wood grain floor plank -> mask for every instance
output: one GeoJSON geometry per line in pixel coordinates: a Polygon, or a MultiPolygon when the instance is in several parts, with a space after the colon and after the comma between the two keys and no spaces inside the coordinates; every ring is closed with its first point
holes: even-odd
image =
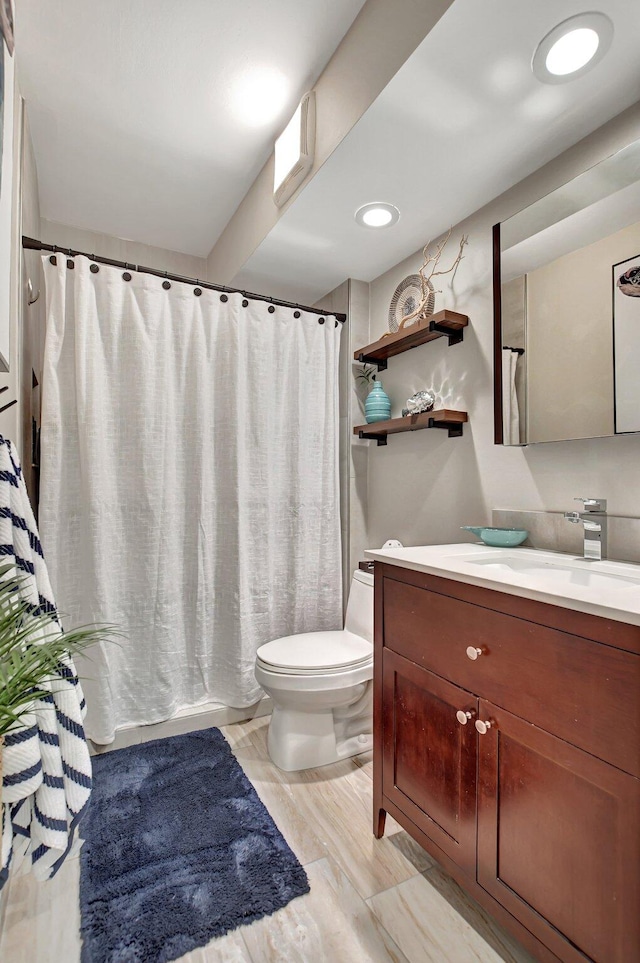
{"type": "Polygon", "coordinates": [[[364,771],[352,766],[350,770],[333,779],[321,770],[309,771],[308,777],[291,784],[295,804],[322,843],[350,880],[362,898],[367,898],[414,876],[433,863],[427,854],[405,834],[400,846],[395,836],[402,831],[398,825],[390,825],[390,834],[379,840],[373,837],[371,826],[372,800],[372,783],[364,771]]]}
{"type": "Polygon", "coordinates": [[[313,844],[310,853],[316,853],[315,842],[319,841],[326,851],[317,855],[330,855],[343,870],[362,898],[366,898],[433,866],[433,860],[390,816],[387,821],[387,830],[383,840],[375,840],[371,832],[372,783],[365,769],[352,757],[321,768],[286,773],[273,766],[268,757],[267,740],[269,718],[254,721],[249,735],[254,751],[262,761],[262,767],[248,749],[237,748],[236,755],[283,834],[304,865],[309,861],[309,843],[313,844]],[[282,788],[274,789],[274,782],[282,788]]]}
{"type": "Polygon", "coordinates": [[[301,810],[296,801],[287,782],[281,779],[279,773],[270,761],[266,760],[252,747],[254,746],[235,748],[235,755],[278,828],[301,863],[305,865],[327,855],[326,848],[316,833],[314,825],[301,810]]]}
{"type": "Polygon", "coordinates": [[[484,913],[478,905],[466,896],[453,880],[437,867],[370,898],[367,903],[381,923],[405,954],[410,963],[535,963],[531,956],[484,913]]]}
{"type": "Polygon", "coordinates": [[[345,875],[331,859],[322,859],[307,866],[311,889],[310,893],[294,900],[274,916],[252,924],[243,931],[244,938],[255,963],[368,963],[407,963],[406,958],[356,892],[345,875]]]}
{"type": "MultiPolygon", "coordinates": [[[[295,900],[273,916],[237,930],[181,958],[182,963],[371,963],[532,963],[531,957],[478,907],[389,816],[385,838],[375,841],[371,831],[372,783],[370,758],[367,753],[320,769],[296,773],[282,773],[269,760],[267,748],[268,716],[222,728],[235,754],[285,838],[310,875],[311,893],[295,900]]],[[[1,963],[80,963],[78,886],[79,859],[69,859],[52,882],[38,883],[30,876],[16,877],[7,884],[4,905],[5,918],[0,935],[1,963]]]]}
{"type": "Polygon", "coordinates": [[[176,963],[254,963],[245,943],[240,928],[210,942],[207,946],[194,950],[180,958],[176,963]]]}
{"type": "Polygon", "coordinates": [[[8,884],[8,898],[4,924],[0,937],[0,960],[5,963],[80,963],[79,858],[68,859],[53,879],[40,883],[30,874],[12,878],[8,884]]]}

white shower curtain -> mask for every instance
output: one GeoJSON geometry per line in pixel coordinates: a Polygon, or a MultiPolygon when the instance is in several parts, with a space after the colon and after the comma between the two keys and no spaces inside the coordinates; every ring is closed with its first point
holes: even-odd
{"type": "Polygon", "coordinates": [[[80,668],[88,704],[87,734],[98,743],[110,743],[117,727],[163,721],[182,708],[213,701],[244,708],[262,695],[253,674],[256,649],[264,642],[288,633],[340,628],[342,610],[338,462],[338,357],[341,326],[330,316],[321,324],[317,315],[293,310],[206,289],[197,297],[193,286],[174,282],[165,291],[162,278],[135,272],[127,282],[122,269],[103,265],[93,274],[87,257],[75,257],[73,271],[62,254],[54,265],[44,256],[47,293],[47,328],[43,390],[40,531],[55,593],[66,626],[92,622],[114,622],[125,636],[117,643],[104,643],[80,668]]]}

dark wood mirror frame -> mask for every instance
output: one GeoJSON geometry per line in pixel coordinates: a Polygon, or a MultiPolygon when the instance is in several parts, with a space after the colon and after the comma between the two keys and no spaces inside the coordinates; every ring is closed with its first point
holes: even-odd
{"type": "Polygon", "coordinates": [[[494,444],[503,445],[503,411],[502,388],[502,323],[501,300],[501,258],[500,235],[500,223],[493,225],[493,364],[494,386],[494,444]]]}

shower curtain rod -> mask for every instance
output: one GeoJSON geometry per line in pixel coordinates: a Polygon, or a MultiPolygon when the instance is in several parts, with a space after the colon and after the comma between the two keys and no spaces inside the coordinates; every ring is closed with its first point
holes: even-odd
{"type": "Polygon", "coordinates": [[[327,311],[242,290],[215,284],[197,279],[174,274],[148,267],[118,260],[110,259],[52,244],[48,244],[22,235],[22,245],[23,249],[48,251],[63,254],[69,257],[84,256],[95,262],[122,268],[140,273],[145,273],[163,278],[229,294],[239,294],[248,299],[263,301],[278,306],[294,308],[309,313],[326,316],[332,316],[342,323],[346,322],[346,314],[332,311],[327,311]]]}

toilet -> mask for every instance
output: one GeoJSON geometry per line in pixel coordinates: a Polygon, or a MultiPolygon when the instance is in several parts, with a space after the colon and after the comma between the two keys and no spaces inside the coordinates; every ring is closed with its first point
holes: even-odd
{"type": "Polygon", "coordinates": [[[273,707],[268,736],[268,748],[271,759],[281,770],[292,771],[323,766],[371,749],[373,744],[372,704],[373,652],[373,573],[357,570],[353,574],[344,630],[304,633],[280,638],[264,644],[258,649],[255,671],[256,680],[272,699],[273,707]]]}

